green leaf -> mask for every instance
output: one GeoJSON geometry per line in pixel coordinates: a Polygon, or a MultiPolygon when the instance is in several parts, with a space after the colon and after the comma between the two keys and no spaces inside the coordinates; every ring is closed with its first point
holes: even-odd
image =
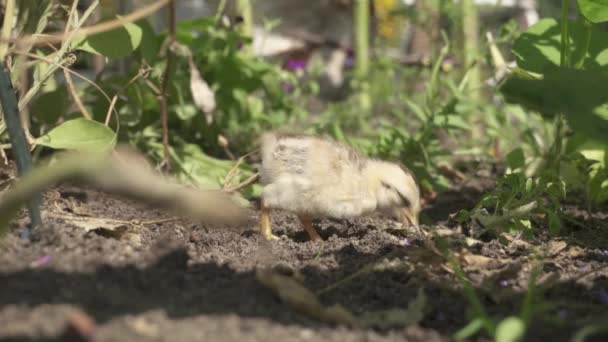
{"type": "Polygon", "coordinates": [[[547,211],[548,219],[549,232],[554,236],[558,234],[561,228],[561,221],[559,217],[555,212],[551,211],[547,211]]]}
{"type": "Polygon", "coordinates": [[[523,167],[525,164],[525,158],[524,153],[522,148],[517,148],[512,151],[506,156],[507,165],[513,170],[516,170],[523,167]]]}
{"type": "MultiPolygon", "coordinates": [[[[541,20],[518,37],[513,46],[513,51],[516,57],[518,67],[536,73],[545,73],[546,69],[560,65],[560,44],[561,40],[560,21],[552,18],[546,18],[541,20]]],[[[601,31],[595,27],[587,28],[582,22],[569,21],[568,23],[571,53],[574,61],[579,61],[582,57],[586,57],[582,67],[589,70],[608,70],[608,44],[604,44],[608,39],[608,33],[601,31]],[[587,33],[590,28],[591,32],[588,49],[586,49],[587,39],[587,33]],[[582,56],[583,52],[587,50],[587,56],[582,56]]]]}
{"type": "Polygon", "coordinates": [[[105,151],[113,148],[116,142],[116,134],[108,127],[96,121],[80,118],[63,122],[63,123],[53,129],[45,135],[40,137],[36,140],[37,144],[57,149],[89,150],[92,151],[105,151]]]}
{"type": "Polygon", "coordinates": [[[548,71],[543,79],[525,79],[517,77],[511,77],[502,85],[500,91],[504,94],[507,101],[521,104],[546,116],[551,117],[559,113],[564,114],[570,126],[574,131],[585,135],[591,139],[608,145],[608,94],[605,90],[605,86],[608,82],[608,74],[601,72],[555,68],[548,71]]]}
{"type": "Polygon", "coordinates": [[[581,13],[586,19],[593,23],[598,23],[608,21],[608,0],[578,0],[578,6],[581,13]]]}
{"type": "Polygon", "coordinates": [[[484,322],[482,318],[475,318],[469,322],[466,326],[462,328],[454,334],[454,338],[456,341],[460,341],[468,339],[483,329],[484,322]]]}
{"type": "Polygon", "coordinates": [[[522,340],[525,333],[526,327],[524,322],[520,318],[511,316],[505,319],[500,322],[496,331],[495,342],[514,342],[522,340]]]}
{"type": "Polygon", "coordinates": [[[75,45],[77,49],[88,52],[101,55],[110,58],[119,58],[129,56],[141,45],[143,32],[141,27],[133,23],[126,23],[125,25],[110,31],[100,33],[89,36],[76,41],[75,45]]]}
{"type": "Polygon", "coordinates": [[[55,125],[60,116],[66,113],[70,104],[70,97],[66,88],[63,86],[52,91],[44,93],[35,99],[31,105],[30,112],[33,117],[48,125],[55,125]]]}
{"type": "Polygon", "coordinates": [[[141,55],[147,62],[151,62],[155,60],[159,54],[162,42],[159,36],[157,36],[152,27],[148,21],[144,19],[137,22],[136,23],[142,31],[142,36],[141,43],[139,47],[139,51],[141,55]]]}

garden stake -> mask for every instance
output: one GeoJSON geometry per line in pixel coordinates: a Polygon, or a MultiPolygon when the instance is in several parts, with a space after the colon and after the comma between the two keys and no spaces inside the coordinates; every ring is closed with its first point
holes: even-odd
{"type": "MultiPolygon", "coordinates": [[[[29,146],[22,125],[18,109],[16,96],[6,66],[2,66],[0,73],[0,101],[13,153],[17,166],[20,177],[32,170],[32,163],[29,146]]],[[[30,228],[26,228],[22,234],[22,239],[29,239],[30,229],[41,224],[42,223],[40,209],[40,195],[36,194],[28,203],[28,209],[30,217],[30,228]]]]}

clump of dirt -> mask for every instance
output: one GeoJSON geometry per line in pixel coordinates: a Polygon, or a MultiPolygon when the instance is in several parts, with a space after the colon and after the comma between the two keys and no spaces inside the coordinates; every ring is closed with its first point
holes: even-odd
{"type": "MultiPolygon", "coordinates": [[[[16,226],[0,243],[0,340],[62,339],[69,332],[94,341],[129,340],[147,341],[166,340],[263,341],[273,339],[295,341],[325,340],[330,341],[446,341],[470,320],[470,306],[445,259],[431,245],[431,240],[402,230],[395,222],[377,216],[347,221],[321,220],[315,224],[325,242],[311,243],[293,215],[277,212],[272,215],[273,232],[283,238],[272,242],[265,241],[251,226],[240,230],[208,226],[167,216],[162,212],[109,196],[94,190],[63,186],[44,194],[45,225],[33,232],[30,241],[19,239],[20,227],[16,226]],[[428,299],[423,318],[419,325],[386,329],[357,329],[329,324],[303,314],[283,302],[255,279],[256,267],[270,267],[295,277],[307,288],[318,294],[324,305],[340,304],[357,315],[372,311],[407,307],[422,287],[428,299]],[[393,262],[390,267],[379,267],[329,289],[333,285],[371,265],[382,261],[387,255],[393,262]],[[85,228],[74,216],[105,219],[97,222],[113,222],[111,227],[85,228]],[[78,324],[86,321],[90,318],[94,325],[78,324]]],[[[534,337],[570,338],[580,327],[594,322],[607,307],[608,255],[566,237],[561,245],[555,245],[540,268],[540,279],[546,282],[543,297],[552,305],[538,314],[529,334],[534,337]]],[[[439,232],[457,254],[492,317],[502,317],[515,313],[523,299],[532,266],[536,265],[533,255],[550,246],[548,241],[500,243],[473,242],[442,225],[424,227],[427,232],[439,232]]],[[[441,208],[429,206],[426,211],[429,222],[446,220],[441,208]]],[[[447,206],[446,200],[440,197],[434,205],[447,206]]],[[[464,201],[454,194],[454,201],[464,201]]]]}

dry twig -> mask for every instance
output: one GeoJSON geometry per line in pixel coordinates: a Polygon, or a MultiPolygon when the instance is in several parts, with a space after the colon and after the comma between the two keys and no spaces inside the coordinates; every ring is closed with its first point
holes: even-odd
{"type": "Polygon", "coordinates": [[[161,112],[162,131],[163,153],[163,164],[167,169],[171,168],[170,162],[169,147],[168,124],[168,116],[167,93],[170,82],[170,78],[172,71],[174,55],[172,48],[176,40],[176,17],[175,0],[170,0],[168,4],[169,9],[168,13],[169,25],[169,32],[167,48],[167,60],[166,67],[162,81],[160,97],[159,99],[161,112]]]}

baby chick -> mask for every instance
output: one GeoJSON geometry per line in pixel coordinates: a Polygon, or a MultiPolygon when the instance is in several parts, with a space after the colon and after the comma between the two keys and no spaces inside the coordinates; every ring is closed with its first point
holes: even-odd
{"type": "Polygon", "coordinates": [[[260,181],[264,187],[262,197],[259,231],[269,240],[278,238],[271,232],[270,209],[280,209],[295,212],[312,240],[321,239],[312,225],[312,218],[323,218],[346,219],[364,215],[376,211],[394,214],[406,224],[417,226],[420,209],[420,200],[419,189],[411,172],[393,163],[363,157],[349,147],[333,141],[314,136],[273,133],[265,133],[261,139],[261,154],[260,181]]]}

